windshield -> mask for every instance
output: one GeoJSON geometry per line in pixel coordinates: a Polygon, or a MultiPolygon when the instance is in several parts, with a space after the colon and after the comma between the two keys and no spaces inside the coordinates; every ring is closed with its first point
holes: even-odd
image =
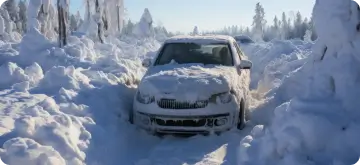
{"type": "Polygon", "coordinates": [[[168,64],[172,62],[175,62],[179,64],[196,63],[201,63],[205,65],[210,64],[229,66],[233,66],[233,60],[229,44],[224,43],[208,44],[184,43],[169,43],[165,44],[156,61],[155,65],[163,65],[168,64]]]}

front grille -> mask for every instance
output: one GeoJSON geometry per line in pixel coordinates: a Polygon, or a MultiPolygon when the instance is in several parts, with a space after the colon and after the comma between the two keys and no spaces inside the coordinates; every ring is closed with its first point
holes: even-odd
{"type": "Polygon", "coordinates": [[[207,121],[206,119],[192,120],[167,120],[159,119],[155,119],[155,121],[158,125],[163,126],[170,126],[187,127],[201,127],[206,125],[207,121]]]}
{"type": "Polygon", "coordinates": [[[204,108],[208,105],[208,101],[196,101],[195,103],[185,102],[181,102],[177,101],[174,99],[162,99],[158,101],[157,102],[158,106],[164,109],[193,109],[204,108]]]}

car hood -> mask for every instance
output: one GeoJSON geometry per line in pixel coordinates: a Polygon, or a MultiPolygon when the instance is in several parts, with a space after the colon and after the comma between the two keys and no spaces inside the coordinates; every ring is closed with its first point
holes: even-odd
{"type": "Polygon", "coordinates": [[[203,100],[208,99],[211,95],[230,91],[231,87],[231,82],[234,82],[233,77],[236,73],[236,69],[232,67],[218,66],[190,65],[172,65],[168,64],[170,65],[157,66],[149,69],[143,78],[139,86],[139,90],[142,95],[147,95],[154,96],[158,99],[159,98],[175,98],[178,100],[190,101],[197,100],[203,100]]]}

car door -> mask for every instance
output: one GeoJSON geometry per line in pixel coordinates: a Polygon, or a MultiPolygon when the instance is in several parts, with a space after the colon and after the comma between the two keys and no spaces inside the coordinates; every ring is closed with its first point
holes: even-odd
{"type": "MultiPolygon", "coordinates": [[[[242,69],[240,75],[237,77],[239,78],[237,82],[239,83],[238,86],[240,87],[244,94],[242,98],[246,99],[248,94],[249,94],[250,82],[250,70],[244,69],[242,69]]],[[[247,60],[247,58],[244,54],[242,50],[240,49],[239,45],[235,42],[234,41],[234,46],[236,49],[237,54],[240,61],[241,63],[241,60],[247,60]]]]}

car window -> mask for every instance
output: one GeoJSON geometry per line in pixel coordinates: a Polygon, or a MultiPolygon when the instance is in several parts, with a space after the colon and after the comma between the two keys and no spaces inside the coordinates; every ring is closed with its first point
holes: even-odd
{"type": "Polygon", "coordinates": [[[239,46],[235,41],[234,43],[233,43],[236,49],[237,53],[239,56],[240,60],[242,60],[243,53],[242,52],[239,46]]]}
{"type": "Polygon", "coordinates": [[[233,61],[230,45],[225,43],[206,44],[188,43],[169,43],[165,44],[156,61],[154,65],[163,65],[171,63],[173,61],[179,64],[194,63],[211,64],[229,66],[233,66],[233,61]]]}

